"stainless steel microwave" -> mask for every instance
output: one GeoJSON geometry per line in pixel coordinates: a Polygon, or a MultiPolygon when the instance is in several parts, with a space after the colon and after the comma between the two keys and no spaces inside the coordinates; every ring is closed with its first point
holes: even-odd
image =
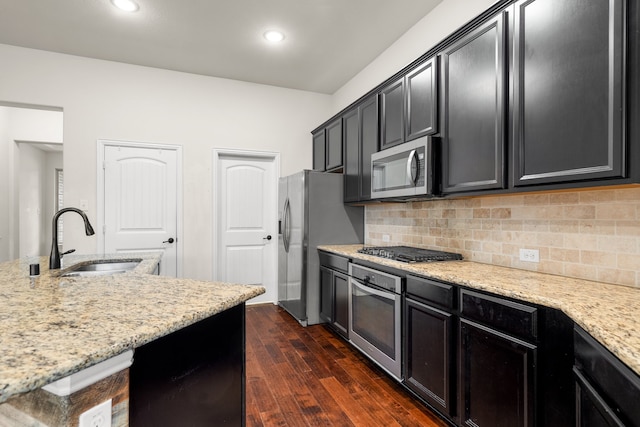
{"type": "Polygon", "coordinates": [[[425,136],[373,154],[371,158],[371,199],[386,198],[421,198],[433,195],[433,143],[431,137],[425,136]]]}

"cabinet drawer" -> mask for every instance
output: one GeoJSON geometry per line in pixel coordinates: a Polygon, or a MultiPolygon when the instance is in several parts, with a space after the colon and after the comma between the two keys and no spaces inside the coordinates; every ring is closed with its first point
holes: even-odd
{"type": "Polygon", "coordinates": [[[349,259],[347,258],[321,251],[319,251],[320,265],[336,270],[348,273],[348,269],[349,259]]]}
{"type": "Polygon", "coordinates": [[[455,287],[452,285],[418,277],[407,275],[406,290],[407,294],[411,295],[447,308],[452,309],[454,305],[455,297],[455,287]]]}
{"type": "Polygon", "coordinates": [[[484,324],[526,339],[535,340],[537,337],[537,308],[499,298],[493,297],[467,290],[460,290],[460,311],[462,316],[468,318],[476,320],[484,324]]]}

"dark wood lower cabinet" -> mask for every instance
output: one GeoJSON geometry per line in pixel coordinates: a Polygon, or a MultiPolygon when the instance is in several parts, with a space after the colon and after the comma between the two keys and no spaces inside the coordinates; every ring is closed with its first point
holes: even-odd
{"type": "Polygon", "coordinates": [[[408,298],[405,301],[405,385],[439,412],[448,418],[452,418],[455,414],[454,406],[455,386],[453,363],[454,351],[452,335],[453,329],[453,318],[452,314],[408,298]]]}
{"type": "Polygon", "coordinates": [[[325,267],[321,267],[321,280],[320,284],[321,292],[321,305],[320,318],[331,326],[340,334],[346,338],[348,337],[348,324],[349,316],[348,311],[349,307],[348,300],[349,292],[348,275],[329,269],[325,267]]]}
{"type": "Polygon", "coordinates": [[[348,276],[341,273],[335,272],[333,281],[334,287],[334,312],[333,325],[339,333],[345,337],[348,337],[349,305],[348,299],[349,297],[349,291],[348,276]]]}
{"type": "Polygon", "coordinates": [[[535,425],[535,410],[536,346],[517,339],[476,323],[460,319],[460,346],[459,350],[460,360],[460,399],[461,417],[460,422],[464,425],[474,427],[530,427],[535,425]]]}
{"type": "Polygon", "coordinates": [[[616,415],[614,410],[607,404],[605,400],[583,374],[577,367],[574,371],[576,378],[576,427],[624,427],[625,425],[616,415]]]}
{"type": "Polygon", "coordinates": [[[576,326],[574,332],[575,354],[575,363],[573,370],[575,385],[576,411],[576,427],[602,427],[640,426],[640,377],[635,373],[580,327],[576,326]]]}

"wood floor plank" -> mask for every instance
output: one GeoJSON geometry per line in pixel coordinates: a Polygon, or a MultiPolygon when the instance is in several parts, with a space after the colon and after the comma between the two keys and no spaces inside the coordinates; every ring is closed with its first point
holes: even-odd
{"type": "Polygon", "coordinates": [[[335,378],[332,377],[320,379],[321,383],[330,394],[334,395],[336,401],[340,407],[347,415],[352,422],[357,426],[375,426],[380,424],[354,400],[352,396],[335,378]]]}
{"type": "Polygon", "coordinates": [[[367,426],[410,426],[443,427],[447,426],[381,369],[344,340],[322,325],[303,327],[282,309],[271,304],[247,306],[246,314],[246,423],[247,427],[298,426],[367,426]]]}

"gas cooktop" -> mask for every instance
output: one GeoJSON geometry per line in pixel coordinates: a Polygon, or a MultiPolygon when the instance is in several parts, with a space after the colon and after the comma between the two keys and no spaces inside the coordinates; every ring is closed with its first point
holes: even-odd
{"type": "Polygon", "coordinates": [[[440,251],[404,246],[389,246],[385,247],[364,247],[357,251],[360,253],[394,260],[408,263],[429,262],[444,261],[461,260],[463,259],[462,255],[455,253],[440,251]]]}

